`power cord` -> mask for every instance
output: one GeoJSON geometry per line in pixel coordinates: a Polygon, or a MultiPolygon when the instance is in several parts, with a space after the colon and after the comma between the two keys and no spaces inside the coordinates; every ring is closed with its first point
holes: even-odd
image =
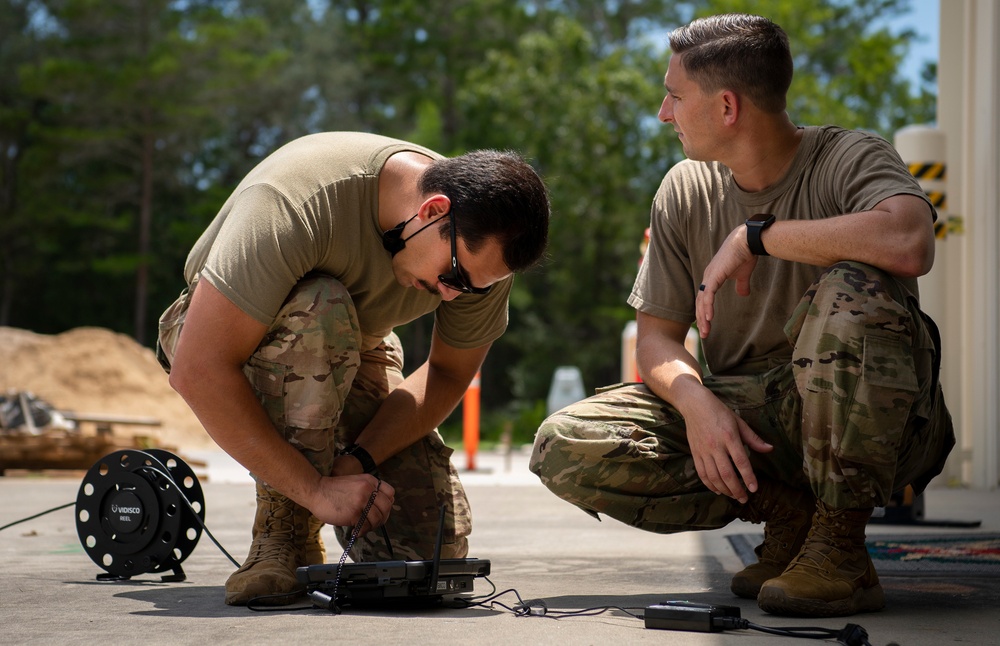
{"type": "MultiPolygon", "coordinates": [[[[753,630],[774,635],[813,639],[835,639],[845,646],[873,646],[868,640],[868,633],[861,625],[850,623],[840,630],[817,627],[771,627],[754,623],[739,616],[739,608],[732,606],[715,606],[685,602],[672,602],[646,607],[644,613],[636,612],[644,609],[609,605],[573,610],[551,610],[543,599],[523,600],[517,590],[512,588],[496,593],[497,587],[489,577],[483,577],[493,587],[489,594],[478,597],[457,597],[453,602],[458,608],[485,607],[492,609],[499,607],[519,617],[549,617],[554,618],[596,616],[615,609],[637,619],[644,619],[646,627],[703,632],[719,632],[729,630],[753,630]],[[509,606],[497,600],[511,593],[518,599],[516,604],[509,606]],[[659,622],[665,625],[651,625],[659,622]]],[[[382,482],[379,480],[352,532],[347,545],[340,559],[332,596],[317,590],[307,593],[313,605],[294,608],[258,607],[261,602],[298,593],[287,593],[257,596],[247,603],[247,608],[256,611],[292,611],[322,608],[337,614],[342,612],[336,601],[343,566],[373,505],[382,482]]],[[[170,474],[151,467],[143,467],[164,477],[172,482],[206,534],[224,555],[238,568],[240,564],[228,553],[211,532],[170,474]]],[[[0,532],[11,527],[75,505],[75,501],[0,526],[0,532]]],[[[391,551],[391,546],[383,526],[383,536],[391,551]]]]}
{"type": "Polygon", "coordinates": [[[184,502],[195,518],[203,531],[229,561],[238,568],[242,565],[226,550],[210,531],[199,514],[194,507],[181,488],[169,473],[153,467],[146,466],[141,468],[165,477],[172,483],[184,502]]]}
{"type": "Polygon", "coordinates": [[[850,623],[840,630],[817,627],[773,627],[756,624],[740,617],[740,608],[733,606],[716,606],[680,601],[668,602],[646,607],[644,613],[636,612],[644,609],[611,605],[572,610],[551,610],[543,599],[523,600],[517,590],[512,588],[495,594],[496,586],[490,578],[484,577],[494,590],[483,597],[469,598],[458,598],[454,601],[461,607],[487,607],[492,609],[498,606],[520,617],[550,617],[556,619],[567,617],[594,616],[613,610],[617,610],[637,619],[644,619],[647,628],[660,628],[701,632],[719,632],[727,630],[755,630],[774,635],[814,639],[835,639],[845,646],[873,646],[868,640],[868,632],[861,625],[850,623]],[[511,607],[496,600],[506,594],[513,594],[518,602],[511,607]]]}
{"type": "Polygon", "coordinates": [[[492,591],[486,595],[479,597],[456,597],[453,602],[455,606],[460,608],[483,607],[491,609],[499,607],[519,617],[532,616],[546,616],[556,619],[565,617],[582,616],[594,616],[613,610],[618,610],[636,619],[641,619],[642,615],[637,613],[641,608],[627,608],[613,605],[593,607],[575,610],[555,610],[548,608],[547,603],[542,599],[535,599],[523,600],[517,590],[512,588],[496,593],[497,585],[488,577],[483,578],[491,585],[492,591]],[[496,600],[508,594],[513,594],[518,602],[511,607],[496,600]]]}
{"type": "MultiPolygon", "coordinates": [[[[337,604],[338,591],[341,579],[344,564],[359,535],[379,492],[382,480],[378,478],[376,486],[369,498],[352,532],[339,561],[332,593],[329,595],[318,590],[310,591],[308,595],[315,606],[326,609],[336,614],[341,614],[342,610],[337,604]]],[[[385,535],[386,543],[391,551],[391,544],[385,535]]]]}
{"type": "Polygon", "coordinates": [[[14,521],[0,527],[0,531],[2,531],[18,524],[32,520],[48,514],[68,507],[75,506],[76,502],[75,501],[52,508],[22,519],[14,521]]]}
{"type": "MultiPolygon", "coordinates": [[[[323,607],[339,615],[341,610],[335,602],[343,566],[373,505],[383,480],[379,479],[357,523],[353,529],[348,543],[340,559],[332,597],[318,591],[309,594],[315,606],[323,607]]],[[[221,544],[214,536],[184,492],[170,473],[150,466],[144,466],[139,469],[165,477],[174,487],[204,532],[226,558],[238,569],[241,565],[221,544]]],[[[290,593],[281,593],[256,596],[246,604],[249,609],[256,611],[279,610],[279,608],[258,606],[265,601],[301,594],[297,591],[290,593]]],[[[75,506],[77,502],[73,501],[0,526],[0,531],[63,509],[75,506]]],[[[391,558],[393,554],[393,547],[384,526],[379,528],[391,558]]],[[[312,607],[302,607],[300,608],[281,608],[285,610],[308,610],[312,607]]]]}
{"type": "Polygon", "coordinates": [[[838,642],[847,646],[871,646],[867,632],[858,624],[848,624],[840,630],[817,627],[774,627],[759,625],[740,617],[740,607],[727,605],[716,605],[677,600],[664,602],[646,607],[643,617],[646,628],[700,632],[719,632],[727,630],[755,630],[775,635],[817,639],[837,638],[838,642]]]}
{"type": "MultiPolygon", "coordinates": [[[[270,612],[281,611],[286,612],[308,610],[319,608],[341,615],[342,610],[337,603],[338,591],[342,575],[343,567],[357,539],[375,501],[383,481],[379,478],[356,524],[353,528],[346,546],[340,558],[334,582],[334,586],[331,594],[318,590],[307,591],[307,595],[313,606],[285,607],[276,608],[261,602],[300,595],[301,591],[264,595],[260,595],[249,600],[246,605],[248,609],[257,612],[270,612]]],[[[391,559],[393,555],[391,542],[383,525],[380,529],[391,559]]]]}
{"type": "Polygon", "coordinates": [[[868,639],[868,633],[864,628],[857,624],[850,623],[840,630],[817,627],[770,627],[761,625],[736,617],[718,617],[711,623],[720,631],[735,629],[748,629],[775,635],[814,639],[825,639],[836,638],[839,643],[848,646],[872,646],[868,639]]]}
{"type": "MultiPolygon", "coordinates": [[[[154,467],[145,466],[140,469],[155,473],[165,478],[173,485],[188,508],[201,527],[202,530],[217,547],[237,568],[240,567],[240,563],[234,559],[212,534],[197,511],[169,472],[165,472],[154,467]]],[[[11,527],[40,517],[56,511],[75,506],[77,503],[73,501],[9,523],[0,527],[0,532],[11,527]]]]}

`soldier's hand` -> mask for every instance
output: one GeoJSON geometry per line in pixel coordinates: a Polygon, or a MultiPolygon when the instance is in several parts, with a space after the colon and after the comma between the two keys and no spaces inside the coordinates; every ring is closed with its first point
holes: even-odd
{"type": "Polygon", "coordinates": [[[322,477],[319,484],[320,490],[313,505],[309,507],[314,516],[326,523],[337,526],[352,527],[356,525],[374,492],[374,500],[361,528],[360,536],[386,523],[394,501],[394,488],[388,483],[368,474],[342,476],[322,477]]]}
{"type": "Polygon", "coordinates": [[[696,321],[701,338],[707,338],[711,329],[711,323],[714,317],[714,308],[715,294],[727,280],[736,281],[736,292],[743,297],[750,294],[750,277],[757,263],[757,257],[750,252],[745,241],[745,228],[742,224],[731,232],[705,270],[696,298],[696,321]]]}
{"type": "Polygon", "coordinates": [[[713,402],[703,414],[694,419],[685,418],[688,440],[698,475],[707,488],[715,493],[728,496],[745,504],[748,500],[748,492],[757,491],[757,481],[749,460],[748,449],[759,452],[769,452],[774,448],[757,435],[743,420],[720,401],[713,397],[713,402]]]}

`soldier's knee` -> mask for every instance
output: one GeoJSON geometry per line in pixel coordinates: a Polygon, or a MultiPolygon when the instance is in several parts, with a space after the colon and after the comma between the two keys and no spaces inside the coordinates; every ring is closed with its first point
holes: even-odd
{"type": "Polygon", "coordinates": [[[552,416],[544,420],[537,430],[529,463],[530,470],[545,481],[546,463],[546,459],[558,451],[558,447],[564,440],[558,424],[554,420],[552,416]]]}
{"type": "Polygon", "coordinates": [[[547,425],[547,419],[542,424],[536,431],[535,437],[529,462],[529,469],[538,476],[540,471],[544,452],[549,445],[551,438],[551,430],[547,425]]]}
{"type": "Polygon", "coordinates": [[[884,327],[884,321],[895,321],[901,316],[907,316],[904,290],[893,277],[883,271],[860,262],[844,261],[830,266],[814,283],[805,295],[786,325],[785,332],[794,347],[801,337],[825,336],[850,337],[865,334],[867,329],[874,327],[884,327]],[[822,335],[815,330],[823,330],[822,335]]]}
{"type": "Polygon", "coordinates": [[[350,294],[346,287],[337,279],[327,274],[314,272],[305,275],[293,288],[292,293],[300,292],[319,295],[327,297],[334,296],[343,295],[350,298],[350,294]]]}
{"type": "Polygon", "coordinates": [[[890,283],[894,278],[889,274],[873,266],[855,261],[841,261],[827,268],[816,282],[816,289],[821,291],[832,288],[838,292],[859,292],[871,296],[876,293],[886,291],[890,283]]]}
{"type": "Polygon", "coordinates": [[[312,317],[325,317],[332,314],[352,321],[357,318],[352,296],[348,290],[339,280],[326,274],[309,273],[293,286],[276,316],[279,320],[284,317],[299,317],[306,313],[312,317]]]}

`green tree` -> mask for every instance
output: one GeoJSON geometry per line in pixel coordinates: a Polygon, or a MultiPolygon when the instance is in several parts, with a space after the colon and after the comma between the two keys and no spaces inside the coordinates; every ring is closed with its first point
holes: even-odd
{"type": "MultiPolygon", "coordinates": [[[[663,175],[682,155],[672,131],[657,122],[670,29],[706,12],[751,11],[772,17],[789,31],[797,69],[788,107],[793,120],[802,124],[835,123],[874,130],[888,137],[902,124],[933,120],[933,77],[916,87],[897,72],[915,34],[878,27],[909,7],[905,0],[820,0],[805,4],[788,0],[631,0],[588,2],[581,0],[323,0],[299,3],[269,0],[0,0],[0,287],[0,322],[52,333],[80,325],[99,325],[151,338],[143,300],[157,313],[176,295],[187,251],[237,183],[258,160],[293,137],[321,130],[366,130],[417,141],[448,155],[485,147],[515,149],[533,162],[549,184],[554,215],[549,256],[543,267],[517,280],[511,302],[511,326],[489,357],[483,381],[484,406],[493,408],[515,396],[526,419],[536,414],[557,365],[581,366],[588,388],[618,379],[620,330],[635,315],[626,304],[653,195],[663,175]]],[[[410,367],[425,357],[429,323],[422,319],[403,331],[410,367]]]]}
{"type": "Polygon", "coordinates": [[[36,107],[35,102],[25,93],[17,71],[20,66],[38,57],[40,48],[39,36],[31,26],[32,13],[26,0],[0,0],[0,277],[0,325],[9,325],[19,277],[31,274],[39,270],[30,246],[28,232],[39,224],[23,217],[17,194],[32,181],[22,171],[22,160],[31,138],[30,129],[36,107]]]}
{"type": "Polygon", "coordinates": [[[888,27],[893,19],[911,10],[909,0],[856,0],[850,3],[830,0],[805,4],[788,0],[709,0],[697,12],[697,16],[733,12],[747,12],[766,16],[782,26],[788,32],[795,63],[795,75],[789,93],[788,111],[794,122],[803,125],[832,124],[875,131],[891,141],[894,132],[905,125],[935,121],[935,97],[927,84],[915,88],[911,80],[900,76],[899,70],[916,35],[912,30],[903,30],[896,34],[888,27]]]}
{"type": "Polygon", "coordinates": [[[500,340],[500,356],[514,359],[506,368],[517,396],[536,397],[545,393],[555,365],[579,365],[591,386],[617,379],[621,326],[634,314],[624,302],[634,276],[643,229],[647,226],[650,197],[672,158],[670,142],[656,133],[655,111],[659,101],[658,60],[650,49],[619,44],[613,48],[601,47],[582,23],[557,15],[546,28],[524,33],[511,54],[490,53],[480,67],[468,77],[462,97],[467,126],[462,139],[472,147],[509,147],[519,150],[535,163],[549,184],[553,210],[549,258],[542,270],[531,273],[518,283],[511,304],[512,329],[500,340]]]}
{"type": "MultiPolygon", "coordinates": [[[[226,105],[243,95],[282,59],[281,53],[258,48],[267,26],[259,20],[232,21],[210,3],[189,2],[181,6],[168,0],[52,0],[35,6],[33,19],[44,26],[45,57],[19,69],[26,93],[44,106],[33,128],[36,144],[26,152],[25,165],[44,178],[45,189],[22,201],[26,214],[47,213],[59,219],[61,237],[46,262],[45,279],[72,314],[94,314],[108,327],[121,327],[122,286],[134,278],[133,334],[143,343],[149,331],[147,316],[156,190],[170,191],[180,170],[224,120],[226,105]],[[101,287],[82,295],[68,286],[82,280],[101,287]]],[[[45,245],[33,245],[44,259],[45,245]]]]}
{"type": "Polygon", "coordinates": [[[643,229],[647,226],[650,201],[664,172],[683,155],[671,130],[655,120],[668,58],[668,30],[697,16],[732,11],[763,13],[788,30],[797,69],[788,107],[793,119],[803,124],[832,123],[875,130],[888,137],[902,124],[927,120],[934,107],[926,88],[918,92],[897,72],[913,33],[894,34],[870,26],[907,9],[906,1],[862,0],[853,4],[826,0],[806,5],[788,0],[708,0],[676,6],[677,14],[655,2],[644,5],[662,13],[644,12],[641,3],[536,2],[536,27],[519,38],[513,51],[490,51],[480,66],[469,74],[460,94],[465,123],[461,140],[467,147],[492,146],[517,148],[531,158],[548,179],[554,212],[550,258],[544,269],[519,281],[511,303],[511,327],[487,362],[506,373],[516,398],[543,398],[556,365],[570,364],[581,367],[588,387],[618,380],[622,325],[635,314],[624,302],[634,279],[643,229]]]}
{"type": "Polygon", "coordinates": [[[318,20],[325,30],[339,34],[342,56],[356,72],[347,85],[319,87],[325,104],[330,107],[323,125],[339,127],[347,119],[353,119],[365,130],[396,136],[410,137],[445,154],[462,151],[461,144],[456,138],[464,115],[458,108],[456,97],[470,69],[478,65],[488,51],[506,51],[531,21],[520,3],[503,0],[328,0],[318,20]]]}

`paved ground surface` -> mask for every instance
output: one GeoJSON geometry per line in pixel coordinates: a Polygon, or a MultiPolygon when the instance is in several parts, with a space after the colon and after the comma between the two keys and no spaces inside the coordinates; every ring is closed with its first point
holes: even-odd
{"type": "MultiPolygon", "coordinates": [[[[267,643],[320,644],[611,644],[744,645],[818,642],[742,630],[708,634],[644,629],[643,622],[616,610],[589,617],[516,617],[499,607],[395,611],[350,610],[338,616],[322,610],[259,612],[223,605],[223,583],[234,567],[204,534],[183,565],[188,580],[164,584],[156,574],[116,583],[96,582],[95,576],[103,571],[85,554],[77,535],[74,509],[66,508],[0,531],[0,644],[248,644],[267,643]]],[[[816,626],[839,629],[852,622],[863,626],[872,645],[1000,644],[1000,577],[882,577],[889,607],[883,612],[839,619],[799,620],[766,615],[752,602],[733,597],[728,590],[729,578],[742,566],[725,535],[760,529],[738,522],[722,530],[664,536],[641,532],[612,521],[598,522],[555,498],[527,472],[525,454],[481,454],[465,479],[475,516],[471,556],[492,561],[491,579],[499,591],[515,588],[523,599],[542,598],[552,611],[611,606],[641,609],[667,599],[738,605],[744,618],[764,626],[816,626]]],[[[243,470],[220,454],[185,455],[208,463],[198,476],[204,489],[207,526],[225,548],[241,561],[246,552],[253,513],[253,487],[243,470]]],[[[0,526],[75,500],[82,478],[0,477],[0,526]]],[[[927,519],[983,520],[980,532],[1000,531],[1000,493],[934,488],[926,494],[927,519]]],[[[958,531],[931,527],[872,526],[869,533],[945,533],[958,531]]],[[[512,592],[497,599],[509,607],[518,601],[512,592]]],[[[491,587],[479,578],[475,595],[488,593],[491,587]]],[[[456,453],[456,465],[466,466],[466,457],[456,453]]]]}

